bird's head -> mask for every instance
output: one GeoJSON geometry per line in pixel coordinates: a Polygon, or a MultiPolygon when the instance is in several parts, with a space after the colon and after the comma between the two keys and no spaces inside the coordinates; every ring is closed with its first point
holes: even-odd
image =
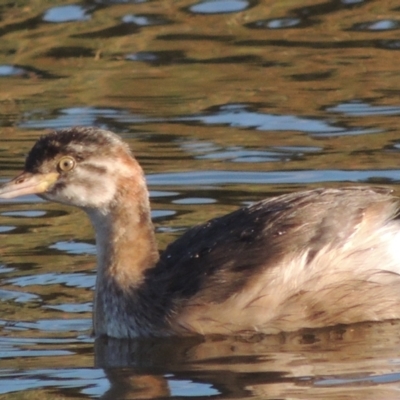
{"type": "Polygon", "coordinates": [[[101,209],[110,206],[119,190],[123,190],[123,186],[133,178],[136,182],[143,180],[143,173],[137,162],[133,158],[127,145],[115,133],[95,128],[71,128],[53,132],[40,138],[30,151],[26,159],[24,171],[12,180],[0,187],[0,198],[11,198],[31,194],[36,194],[49,200],[79,207],[85,209],[101,209]]]}

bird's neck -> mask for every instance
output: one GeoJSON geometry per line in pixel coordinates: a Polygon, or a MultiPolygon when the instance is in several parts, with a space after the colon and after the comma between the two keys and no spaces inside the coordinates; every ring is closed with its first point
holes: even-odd
{"type": "Polygon", "coordinates": [[[159,257],[151,218],[148,194],[144,179],[138,185],[137,176],[134,180],[126,179],[115,186],[120,189],[116,191],[115,197],[109,206],[103,209],[89,210],[88,213],[96,232],[97,261],[97,278],[94,305],[94,327],[97,335],[104,334],[114,336],[121,336],[109,330],[115,329],[124,330],[123,325],[128,323],[126,314],[128,306],[135,307],[131,302],[135,297],[135,292],[144,281],[144,274],[146,270],[156,265],[159,257]]]}

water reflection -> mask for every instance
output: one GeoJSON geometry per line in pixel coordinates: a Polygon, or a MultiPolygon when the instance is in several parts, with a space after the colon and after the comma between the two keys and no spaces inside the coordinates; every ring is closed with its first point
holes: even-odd
{"type": "Polygon", "coordinates": [[[327,108],[327,111],[331,112],[342,113],[351,116],[360,116],[383,115],[398,115],[400,112],[400,106],[383,106],[373,105],[363,101],[354,100],[348,103],[339,104],[335,106],[327,108]]]}
{"type": "Polygon", "coordinates": [[[320,171],[310,170],[279,172],[261,172],[219,171],[205,170],[201,171],[164,174],[154,174],[147,177],[150,184],[158,186],[169,185],[173,186],[178,182],[183,186],[187,185],[191,186],[195,185],[198,186],[197,190],[201,190],[203,185],[207,189],[211,186],[219,187],[224,184],[258,184],[271,185],[275,183],[288,184],[303,183],[340,182],[349,182],[378,184],[379,180],[382,184],[387,184],[398,179],[400,175],[398,169],[394,170],[349,171],[337,170],[322,170],[320,171]]]}
{"type": "Polygon", "coordinates": [[[49,249],[53,249],[65,252],[71,254],[95,254],[96,250],[95,245],[77,241],[73,240],[69,241],[60,241],[54,244],[49,246],[49,249]]]}
{"type": "MultiPolygon", "coordinates": [[[[23,116],[24,121],[19,123],[19,127],[33,129],[56,129],[73,126],[99,126],[106,129],[119,130],[122,124],[140,124],[174,122],[181,123],[199,123],[209,125],[218,125],[227,124],[231,127],[253,129],[263,131],[293,131],[304,132],[312,134],[333,136],[344,135],[357,135],[378,133],[380,129],[372,128],[362,128],[341,126],[337,123],[320,119],[300,117],[293,115],[276,115],[257,110],[256,105],[244,104],[228,104],[220,106],[216,106],[202,113],[171,118],[161,118],[147,117],[130,113],[129,110],[119,109],[105,109],[90,107],[78,107],[60,110],[34,111],[23,116]],[[52,118],[48,118],[49,114],[56,115],[52,118]]],[[[329,113],[344,112],[350,115],[359,115],[364,112],[369,114],[398,113],[398,109],[394,107],[372,107],[359,102],[350,103],[326,108],[329,113]]]]}
{"type": "Polygon", "coordinates": [[[24,211],[22,210],[20,211],[13,211],[5,212],[1,213],[1,215],[6,216],[17,217],[21,217],[26,218],[24,217],[32,218],[41,217],[47,214],[46,211],[34,210],[28,210],[24,211]]]}
{"type": "Polygon", "coordinates": [[[55,129],[66,128],[72,126],[91,126],[93,125],[100,126],[106,129],[112,129],[118,126],[115,124],[106,124],[105,121],[114,121],[116,122],[125,120],[129,114],[129,121],[145,122],[147,120],[142,117],[130,114],[128,110],[107,109],[91,107],[74,107],[69,109],[57,110],[35,110],[25,114],[22,119],[25,121],[19,124],[21,128],[38,129],[55,129]]]}
{"type": "Polygon", "coordinates": [[[302,20],[299,18],[291,18],[287,17],[289,18],[271,19],[255,21],[246,25],[250,28],[263,29],[285,29],[295,27],[300,27],[302,24],[302,20]]]}
{"type": "Polygon", "coordinates": [[[28,72],[26,70],[20,67],[15,66],[11,65],[1,65],[0,68],[0,76],[23,75],[24,75],[28,72]]]}
{"type": "Polygon", "coordinates": [[[219,14],[239,12],[249,8],[252,2],[245,0],[205,0],[189,7],[190,12],[194,13],[205,14],[219,14]]]}
{"type": "Polygon", "coordinates": [[[77,388],[79,394],[91,396],[99,396],[108,389],[107,381],[104,378],[104,373],[99,370],[94,370],[90,368],[84,369],[80,368],[78,369],[59,369],[56,371],[52,369],[45,369],[21,372],[17,370],[4,370],[0,373],[0,377],[4,384],[3,391],[0,387],[0,394],[8,394],[28,390],[44,388],[51,388],[54,390],[62,386],[65,390],[70,391],[77,388]]]}
{"type": "Polygon", "coordinates": [[[95,278],[94,274],[91,275],[83,273],[47,273],[43,274],[38,274],[7,279],[2,282],[10,284],[19,287],[33,286],[40,285],[63,285],[71,287],[80,288],[94,288],[95,282],[95,278]]]}
{"type": "Polygon", "coordinates": [[[362,324],[356,328],[343,327],[274,336],[255,336],[244,338],[228,338],[220,337],[132,341],[106,340],[95,340],[96,367],[104,368],[111,385],[108,394],[112,393],[119,398],[156,398],[176,395],[172,390],[175,381],[191,385],[195,382],[199,385],[191,388],[191,396],[208,396],[224,394],[239,397],[245,394],[269,399],[290,397],[301,398],[343,398],[346,393],[346,398],[359,398],[361,392],[365,398],[374,398],[383,388],[374,386],[386,382],[387,394],[396,392],[400,374],[393,372],[393,365],[385,362],[385,354],[390,354],[395,364],[398,356],[392,353],[392,346],[396,346],[398,339],[394,338],[387,343],[388,337],[381,337],[386,328],[393,331],[397,329],[398,325],[389,323],[384,325],[362,324]],[[382,350],[379,356],[374,354],[375,347],[382,350]],[[364,357],[368,357],[368,364],[364,363],[364,357]],[[130,370],[120,370],[129,366],[130,370]],[[147,384],[138,384],[146,380],[147,384]]]}
{"type": "Polygon", "coordinates": [[[79,5],[66,5],[64,6],[59,6],[51,8],[46,11],[43,16],[43,21],[47,22],[58,23],[77,21],[85,21],[90,19],[90,15],[88,13],[89,10],[79,5]]]}
{"type": "MultiPolygon", "coordinates": [[[[82,332],[89,332],[91,328],[91,321],[80,318],[75,319],[69,318],[71,319],[47,319],[37,320],[33,322],[24,321],[11,323],[5,323],[6,331],[33,331],[48,332],[46,333],[53,332],[75,334],[75,335],[82,332]]],[[[27,353],[28,358],[31,354],[27,353]]]]}
{"type": "Polygon", "coordinates": [[[150,26],[167,24],[168,22],[169,21],[165,20],[163,16],[154,14],[145,15],[141,15],[129,14],[122,17],[122,22],[126,23],[130,23],[134,24],[138,26],[150,26]]]}
{"type": "Polygon", "coordinates": [[[150,0],[92,0],[94,3],[99,4],[111,5],[118,4],[138,4],[146,2],[150,0]]]}
{"type": "Polygon", "coordinates": [[[6,290],[0,289],[0,297],[1,301],[9,301],[11,300],[17,302],[26,303],[39,300],[39,296],[36,295],[31,293],[15,291],[11,290],[6,290]]]}
{"type": "Polygon", "coordinates": [[[265,162],[288,161],[295,158],[299,158],[304,157],[306,154],[322,152],[323,148],[302,146],[294,147],[287,147],[283,146],[277,147],[270,147],[264,150],[255,150],[247,149],[241,146],[229,147],[224,148],[208,141],[186,141],[181,144],[182,149],[193,155],[196,159],[203,160],[224,160],[234,162],[241,162],[256,163],[265,162]]]}
{"type": "Polygon", "coordinates": [[[303,118],[292,115],[274,115],[258,111],[250,105],[240,104],[228,104],[215,107],[202,115],[188,116],[182,117],[181,121],[193,122],[198,121],[202,123],[210,125],[219,124],[228,124],[233,127],[250,128],[258,130],[283,131],[299,131],[313,133],[336,133],[344,130],[343,128],[337,127],[327,122],[311,118],[303,118]]]}
{"type": "Polygon", "coordinates": [[[400,21],[392,20],[379,20],[377,21],[365,22],[354,25],[351,29],[361,31],[380,31],[395,30],[400,28],[400,21]]]}
{"type": "Polygon", "coordinates": [[[29,66],[9,65],[0,65],[0,77],[10,77],[15,76],[13,77],[34,78],[56,78],[57,76],[48,73],[29,66]]]}
{"type": "MultiPolygon", "coordinates": [[[[400,112],[397,52],[400,48],[398,5],[389,0],[334,0],[303,2],[200,0],[180,2],[169,0],[90,0],[68,4],[37,0],[34,7],[20,2],[0,4],[1,65],[0,150],[1,182],[22,168],[24,156],[42,131],[78,125],[94,125],[116,131],[128,141],[145,170],[151,190],[152,215],[161,249],[195,224],[262,198],[303,188],[357,184],[383,184],[399,192],[399,151],[398,116],[400,112]]],[[[81,398],[167,398],[172,396],[234,398],[397,398],[399,381],[398,324],[379,324],[256,338],[211,338],[98,344],[90,337],[93,287],[95,283],[95,252],[93,232],[87,219],[77,211],[32,196],[0,202],[1,263],[0,268],[0,397],[81,398]]]]}

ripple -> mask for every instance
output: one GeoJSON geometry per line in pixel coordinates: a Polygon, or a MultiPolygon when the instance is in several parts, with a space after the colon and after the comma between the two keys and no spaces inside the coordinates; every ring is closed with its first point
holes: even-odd
{"type": "Polygon", "coordinates": [[[11,231],[17,228],[15,227],[17,226],[0,226],[0,233],[10,232],[11,231]]]}
{"type": "Polygon", "coordinates": [[[322,147],[310,146],[278,146],[274,147],[271,147],[271,149],[275,149],[275,150],[284,152],[289,154],[296,153],[296,155],[302,155],[308,153],[314,153],[322,151],[323,149],[322,147]]]}
{"type": "MultiPolygon", "coordinates": [[[[58,345],[65,347],[65,345],[71,345],[76,346],[76,339],[55,338],[57,339],[49,338],[26,338],[0,337],[0,359],[7,359],[18,357],[48,357],[74,354],[74,349],[71,351],[54,347],[58,345]],[[39,346],[39,349],[32,349],[33,346],[39,346]],[[49,348],[42,348],[46,346],[49,348]]],[[[4,369],[0,369],[0,377],[4,377],[4,369]]],[[[13,323],[5,323],[6,328],[8,327],[12,327],[13,323]]]]}
{"type": "Polygon", "coordinates": [[[24,113],[22,119],[25,121],[18,124],[19,127],[29,129],[57,129],[68,128],[72,126],[96,126],[105,129],[113,130],[117,132],[121,132],[121,124],[126,124],[166,122],[170,119],[162,118],[158,118],[144,117],[140,115],[131,113],[129,110],[120,108],[75,107],[51,110],[36,110],[24,113]]]}
{"type": "Polygon", "coordinates": [[[351,170],[347,171],[341,170],[310,170],[267,172],[227,171],[204,170],[200,171],[181,172],[165,174],[154,174],[146,176],[149,184],[163,186],[163,185],[197,186],[199,191],[203,185],[208,189],[212,186],[222,187],[231,184],[251,184],[255,185],[260,184],[266,185],[277,184],[297,184],[302,183],[307,184],[333,182],[340,182],[367,183],[381,181],[389,182],[398,180],[399,176],[399,170],[393,169],[388,170],[351,170]]]}
{"type": "Polygon", "coordinates": [[[400,143],[396,143],[390,146],[388,147],[395,150],[400,150],[400,143]]]}
{"type": "Polygon", "coordinates": [[[154,220],[166,217],[172,216],[176,214],[176,211],[172,210],[152,210],[151,212],[151,216],[153,220],[154,220]]]}
{"type": "Polygon", "coordinates": [[[1,213],[2,216],[21,217],[26,218],[24,217],[31,218],[35,218],[44,216],[47,214],[46,211],[36,210],[30,210],[24,211],[20,210],[22,211],[15,211],[5,212],[1,213]]]}
{"type": "Polygon", "coordinates": [[[12,65],[0,65],[0,77],[14,76],[19,75],[23,75],[27,73],[28,72],[24,69],[23,68],[12,65]]]}
{"type": "Polygon", "coordinates": [[[135,61],[146,61],[150,62],[157,61],[159,60],[159,56],[155,53],[149,52],[136,52],[138,53],[133,53],[126,56],[126,60],[135,61]]]}
{"type": "Polygon", "coordinates": [[[250,1],[240,0],[208,0],[196,4],[188,8],[192,13],[207,14],[215,14],[230,13],[239,12],[248,9],[250,5],[250,1]]]}
{"type": "Polygon", "coordinates": [[[241,63],[248,64],[269,65],[267,66],[276,65],[273,63],[265,63],[261,57],[259,56],[248,54],[235,55],[223,57],[206,58],[204,59],[187,57],[184,51],[177,50],[173,51],[142,52],[140,52],[129,54],[125,57],[126,60],[140,62],[146,62],[156,66],[178,64],[234,64],[241,63]]]}
{"type": "Polygon", "coordinates": [[[71,240],[72,241],[60,241],[53,244],[49,246],[50,249],[54,249],[70,254],[96,254],[96,246],[88,243],[71,240]]]}
{"type": "Polygon", "coordinates": [[[149,1],[150,0],[93,0],[98,4],[104,4],[108,5],[119,4],[129,4],[127,3],[136,4],[145,3],[149,1]]]}
{"type": "Polygon", "coordinates": [[[307,82],[307,81],[314,82],[318,80],[327,80],[332,77],[332,76],[334,72],[333,70],[327,70],[327,71],[298,74],[293,74],[292,73],[291,78],[296,81],[300,81],[307,82]]]}
{"type": "Polygon", "coordinates": [[[55,310],[60,311],[67,313],[85,313],[92,312],[93,308],[91,303],[71,303],[73,304],[68,304],[52,305],[44,306],[43,308],[55,310]]]}
{"type": "Polygon", "coordinates": [[[265,162],[278,161],[282,159],[282,156],[280,156],[271,152],[265,151],[246,150],[242,148],[227,148],[226,150],[211,153],[196,157],[197,159],[214,160],[228,160],[234,162],[252,162],[250,163],[265,162]]]}
{"type": "MultiPolygon", "coordinates": [[[[71,351],[59,349],[46,350],[42,349],[38,350],[26,349],[21,349],[17,347],[9,348],[4,349],[0,348],[0,359],[12,358],[35,357],[49,357],[69,355],[75,354],[71,351]]],[[[8,390],[3,392],[0,388],[0,393],[8,393],[8,390]]],[[[3,379],[1,379],[2,385],[4,384],[3,379]]],[[[0,371],[0,377],[3,375],[0,371]]]]}
{"type": "Polygon", "coordinates": [[[91,58],[95,56],[94,50],[86,47],[78,46],[62,46],[58,47],[54,47],[43,54],[48,57],[52,57],[57,59],[70,58],[80,58],[89,57],[91,58]]]}
{"type": "Polygon", "coordinates": [[[21,292],[15,291],[10,290],[0,289],[0,301],[13,301],[21,303],[26,303],[40,300],[40,297],[37,295],[25,292],[21,292]]]}
{"type": "Polygon", "coordinates": [[[12,77],[33,78],[56,78],[57,76],[48,73],[32,67],[8,64],[2,64],[0,67],[0,77],[7,77],[14,76],[12,77]]]}
{"type": "Polygon", "coordinates": [[[379,47],[390,50],[400,50],[400,40],[383,40],[378,43],[378,47],[379,47]]]}
{"type": "Polygon", "coordinates": [[[319,148],[300,148],[286,149],[282,147],[271,148],[270,150],[251,150],[236,146],[206,152],[206,153],[195,156],[196,159],[213,160],[224,160],[234,162],[247,162],[252,163],[267,162],[288,161],[291,159],[300,157],[307,153],[318,152],[322,150],[319,148]]]}
{"type": "Polygon", "coordinates": [[[15,271],[15,268],[11,267],[10,267],[3,265],[0,264],[0,274],[2,274],[10,272],[15,271]]]}
{"type": "Polygon", "coordinates": [[[400,28],[400,21],[387,19],[386,20],[382,20],[365,22],[356,24],[351,28],[350,27],[351,30],[360,31],[382,31],[395,30],[400,28]]]}
{"type": "Polygon", "coordinates": [[[384,115],[395,115],[400,114],[400,106],[380,106],[372,105],[363,101],[352,101],[339,104],[335,106],[327,108],[327,111],[330,112],[340,113],[351,116],[361,116],[384,115]]]}
{"type": "MultiPolygon", "coordinates": [[[[257,110],[253,104],[238,104],[233,103],[209,108],[205,112],[191,115],[184,115],[180,117],[168,118],[152,118],[133,114],[124,109],[113,109],[89,107],[74,107],[66,109],[44,112],[39,110],[27,113],[23,116],[25,121],[18,124],[19,127],[29,129],[59,129],[74,126],[96,126],[106,129],[121,131],[121,124],[163,123],[168,122],[193,124],[194,123],[209,125],[228,125],[235,128],[244,128],[265,131],[288,131],[303,132],[315,135],[335,136],[346,135],[355,135],[376,133],[380,130],[372,129],[358,128],[335,125],[331,121],[327,122],[320,118],[304,117],[293,115],[277,115],[257,110]],[[49,114],[53,116],[49,118],[49,114]]],[[[44,201],[36,196],[26,196],[23,201],[44,201]]],[[[327,111],[340,112],[338,108],[332,107],[327,111]]],[[[8,201],[0,198],[0,203],[8,201]]]]}
{"type": "Polygon", "coordinates": [[[25,113],[23,116],[24,122],[19,123],[19,127],[29,129],[56,129],[67,128],[71,126],[93,126],[93,125],[107,129],[112,129],[112,122],[127,119],[129,116],[129,121],[140,121],[141,117],[137,117],[126,110],[122,109],[87,107],[73,107],[59,110],[49,110],[45,111],[39,110],[25,113]],[[106,120],[110,122],[110,125],[106,124],[106,120]]]}
{"type": "Polygon", "coordinates": [[[179,50],[173,50],[169,51],[165,50],[165,51],[150,52],[144,51],[129,54],[124,58],[129,61],[144,62],[150,63],[157,66],[184,63],[184,64],[196,62],[194,60],[188,59],[183,51],[179,50]]]}
{"type": "Polygon", "coordinates": [[[362,3],[366,1],[367,0],[341,0],[341,3],[345,5],[353,5],[362,3]]]}
{"type": "Polygon", "coordinates": [[[95,283],[95,276],[84,273],[46,273],[44,274],[38,274],[18,277],[12,278],[5,280],[6,283],[11,284],[15,286],[22,287],[38,285],[64,285],[68,287],[81,288],[93,288],[95,283]]]}
{"type": "Polygon", "coordinates": [[[47,332],[77,332],[86,331],[91,328],[91,319],[46,319],[29,322],[21,321],[14,322],[10,325],[6,326],[11,330],[35,330],[47,332]]]}
{"type": "Polygon", "coordinates": [[[370,384],[372,383],[376,384],[380,384],[392,382],[396,382],[400,383],[400,373],[391,373],[387,374],[380,374],[374,375],[370,374],[366,377],[342,378],[336,378],[334,377],[315,379],[313,383],[317,386],[325,386],[332,387],[342,385],[361,385],[366,383],[370,384]]]}
{"type": "Polygon", "coordinates": [[[255,21],[245,25],[249,28],[258,29],[285,29],[289,28],[298,27],[302,24],[303,20],[299,18],[295,18],[285,17],[287,18],[268,19],[255,21]]]}
{"type": "Polygon", "coordinates": [[[177,379],[172,379],[168,379],[168,384],[170,391],[170,395],[180,397],[194,397],[200,396],[204,397],[220,395],[222,393],[214,388],[212,384],[205,383],[195,382],[191,380],[177,379]]]}
{"type": "MultiPolygon", "coordinates": [[[[105,375],[105,373],[102,369],[94,368],[64,368],[42,369],[4,369],[0,370],[0,377],[1,381],[0,394],[18,393],[19,392],[23,393],[28,391],[37,390],[55,391],[59,392],[74,389],[86,397],[99,398],[106,394],[110,387],[109,382],[105,375]]],[[[72,354],[70,352],[59,350],[60,354],[72,354]]],[[[58,355],[56,354],[49,354],[45,353],[44,355],[58,355]]]]}
{"type": "Polygon", "coordinates": [[[345,129],[331,124],[320,119],[314,118],[299,117],[294,115],[277,115],[256,111],[250,106],[243,104],[228,104],[226,105],[211,108],[207,113],[190,116],[185,116],[178,119],[183,122],[192,122],[197,121],[207,125],[229,125],[233,127],[246,128],[269,131],[297,131],[309,133],[342,133],[345,129]]]}
{"type": "Polygon", "coordinates": [[[175,234],[180,232],[182,233],[188,230],[188,226],[180,227],[173,226],[175,227],[167,226],[157,226],[156,228],[156,232],[159,233],[164,233],[175,234]]]}
{"type": "Polygon", "coordinates": [[[78,21],[85,21],[90,19],[90,15],[87,14],[88,10],[83,7],[79,5],[66,5],[64,6],[59,6],[48,9],[44,14],[42,19],[46,22],[59,23],[78,21]]]}
{"type": "Polygon", "coordinates": [[[159,191],[151,190],[150,193],[150,198],[157,198],[170,197],[174,197],[178,195],[179,194],[178,192],[168,191],[159,191]]]}
{"type": "MultiPolygon", "coordinates": [[[[43,345],[48,344],[48,345],[61,344],[65,345],[66,344],[71,344],[76,345],[78,342],[81,343],[81,340],[77,340],[77,338],[65,338],[55,337],[57,338],[49,337],[6,337],[0,336],[0,346],[1,348],[12,345],[18,345],[23,346],[35,344],[39,344],[43,345]]],[[[4,325],[8,323],[7,322],[0,320],[0,325],[4,325]]]]}
{"type": "Polygon", "coordinates": [[[178,199],[173,201],[172,203],[174,204],[185,205],[195,205],[208,204],[212,204],[217,203],[217,200],[212,198],[193,197],[189,197],[189,198],[178,199]]]}
{"type": "Polygon", "coordinates": [[[159,15],[149,14],[145,15],[129,14],[122,17],[122,22],[127,23],[135,24],[135,25],[143,27],[146,26],[150,26],[163,25],[169,23],[166,19],[159,15]]]}

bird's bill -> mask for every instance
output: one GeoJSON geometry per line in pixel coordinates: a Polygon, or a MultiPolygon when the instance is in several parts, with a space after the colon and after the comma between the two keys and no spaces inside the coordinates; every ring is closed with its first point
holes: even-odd
{"type": "Polygon", "coordinates": [[[10,181],[0,186],[0,198],[8,199],[9,198],[13,198],[25,195],[36,194],[40,194],[45,192],[55,183],[59,176],[59,173],[51,173],[43,174],[37,173],[33,174],[28,172],[23,172],[10,181]]]}

